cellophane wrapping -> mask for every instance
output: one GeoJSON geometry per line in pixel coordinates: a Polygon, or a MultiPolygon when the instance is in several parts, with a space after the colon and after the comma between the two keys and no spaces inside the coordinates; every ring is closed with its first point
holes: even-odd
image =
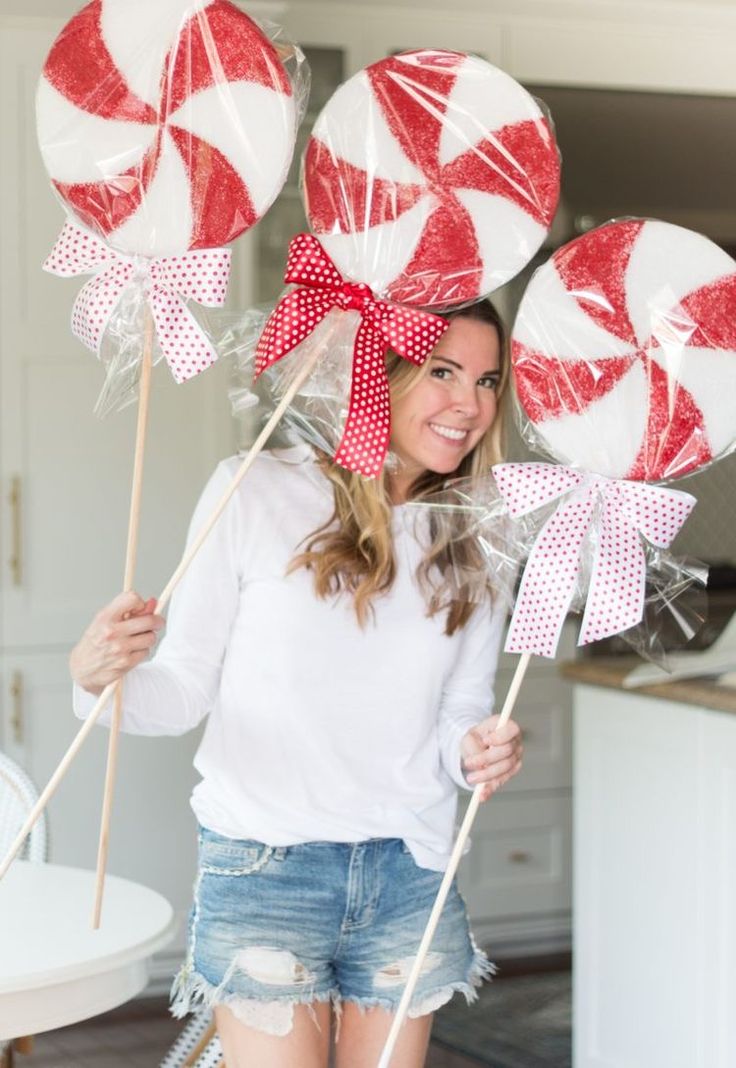
{"type": "Polygon", "coordinates": [[[302,184],[309,225],[343,275],[353,281],[367,284],[380,298],[433,310],[459,306],[481,299],[516,275],[536,253],[551,227],[559,198],[560,160],[552,124],[544,108],[507,74],[474,55],[433,49],[405,52],[370,65],[338,88],[317,119],[303,158],[302,184]]]}
{"type": "Polygon", "coordinates": [[[318,347],[323,351],[314,368],[288,407],[282,419],[279,433],[286,440],[303,441],[331,457],[338,447],[347,417],[352,379],[353,349],[360,318],[358,311],[333,309],[306,339],[253,383],[255,349],[272,307],[249,311],[231,324],[218,344],[221,353],[234,356],[234,377],[229,393],[234,416],[261,403],[261,421],[265,422],[270,413],[298,375],[302,364],[318,347]]]}
{"type": "MultiPolygon", "coordinates": [[[[443,489],[411,504],[417,515],[417,536],[426,538],[428,544],[447,544],[445,580],[456,590],[458,599],[477,601],[490,589],[512,611],[516,583],[544,525],[558,506],[557,500],[521,517],[512,517],[493,477],[491,473],[478,480],[453,480],[443,489]]],[[[684,646],[695,636],[707,617],[707,566],[695,559],[676,555],[653,545],[642,539],[647,568],[647,582],[642,622],[619,635],[640,655],[666,668],[668,653],[684,646]]],[[[584,611],[598,544],[599,518],[595,516],[581,547],[575,585],[569,612],[576,615],[584,611]]]]}
{"type": "MultiPolygon", "coordinates": [[[[96,0],[80,10],[60,32],[46,59],[37,94],[38,144],[54,190],[70,220],[90,231],[124,256],[143,261],[178,256],[197,249],[222,248],[258,222],[272,204],[286,180],[309,91],[309,71],[302,52],[273,23],[262,26],[228,0],[96,0]]],[[[100,352],[108,376],[97,411],[121,407],[133,399],[142,345],[141,327],[146,290],[142,269],[113,313],[100,352]]],[[[211,316],[190,300],[186,306],[206,331],[211,316]]],[[[162,355],[155,345],[154,361],[162,355]]]]}
{"type": "Polygon", "coordinates": [[[522,299],[512,333],[512,360],[520,429],[527,446],[560,462],[612,478],[656,482],[668,481],[692,473],[733,450],[736,440],[736,405],[726,402],[736,391],[736,262],[713,242],[686,229],[655,220],[627,219],[610,222],[563,246],[533,276],[522,299]]]}

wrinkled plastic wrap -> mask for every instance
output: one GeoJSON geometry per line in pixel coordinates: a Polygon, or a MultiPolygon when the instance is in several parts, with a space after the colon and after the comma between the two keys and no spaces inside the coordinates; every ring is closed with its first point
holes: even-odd
{"type": "MultiPolygon", "coordinates": [[[[258,222],[272,204],[286,180],[309,90],[309,73],[301,51],[271,25],[264,30],[229,0],[166,0],[94,0],[69,21],[52,46],[44,66],[37,94],[37,124],[41,153],[54,188],[69,217],[126,257],[159,259],[226,245],[258,222]]],[[[109,374],[99,409],[121,407],[131,398],[141,347],[139,330],[146,293],[142,271],[140,280],[116,307],[100,352],[109,374]]],[[[206,329],[208,315],[192,300],[187,307],[206,329]]]]}
{"type": "MultiPolygon", "coordinates": [[[[488,588],[512,611],[515,597],[515,587],[543,527],[558,507],[558,502],[549,503],[525,516],[512,517],[492,475],[473,482],[467,479],[451,481],[445,488],[409,505],[417,515],[416,536],[435,551],[447,545],[446,559],[450,562],[442,576],[459,600],[478,601],[488,588]]],[[[674,555],[642,540],[648,570],[642,622],[619,634],[639,655],[667,668],[667,654],[687,644],[701,628],[707,616],[707,568],[698,560],[674,555]]],[[[598,544],[600,525],[599,517],[595,517],[581,546],[569,613],[583,613],[587,601],[598,544]]],[[[550,566],[561,566],[559,561],[552,561],[550,566]]]]}
{"type": "Polygon", "coordinates": [[[559,249],[533,276],[520,305],[512,336],[512,360],[522,435],[529,446],[562,462],[610,477],[656,482],[679,478],[730,452],[736,443],[736,262],[705,237],[673,225],[651,220],[629,219],[607,223],[559,249]]]}
{"type": "Polygon", "coordinates": [[[542,106],[508,75],[475,56],[449,51],[423,50],[403,53],[372,64],[342,85],[328,102],[316,122],[304,156],[302,174],[305,207],[311,228],[345,277],[369,285],[375,294],[390,301],[435,309],[471,303],[503,285],[528,263],[550,230],[559,197],[560,160],[551,123],[542,106]]]}
{"type": "Polygon", "coordinates": [[[426,553],[433,552],[446,562],[440,578],[452,592],[452,599],[477,603],[485,598],[489,589],[497,603],[510,608],[525,546],[525,524],[515,521],[510,517],[492,475],[474,479],[454,479],[441,489],[408,503],[408,511],[413,517],[413,532],[426,553]]]}
{"type": "Polygon", "coordinates": [[[694,558],[677,556],[647,544],[647,588],[642,619],[639,624],[621,633],[620,638],[642,657],[668,670],[668,655],[686,646],[700,631],[708,619],[708,597],[707,593],[708,569],[704,563],[694,558]]]}
{"type": "MultiPolygon", "coordinates": [[[[354,349],[356,334],[361,321],[358,311],[333,308],[304,341],[271,367],[253,384],[254,352],[258,339],[250,324],[253,312],[228,331],[223,343],[224,348],[235,356],[235,380],[229,393],[235,417],[251,406],[261,402],[264,421],[301,372],[303,363],[318,347],[322,350],[319,359],[282,416],[279,433],[282,440],[305,442],[326,455],[334,457],[343,438],[348,416],[355,360],[354,349]]],[[[383,460],[382,469],[395,472],[399,470],[402,461],[389,449],[383,460]]]]}

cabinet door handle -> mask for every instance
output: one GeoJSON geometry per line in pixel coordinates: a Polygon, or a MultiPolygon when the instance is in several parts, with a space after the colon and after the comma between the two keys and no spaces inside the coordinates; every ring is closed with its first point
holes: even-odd
{"type": "Polygon", "coordinates": [[[24,692],[22,672],[16,671],[12,675],[10,689],[12,713],[11,711],[10,725],[13,739],[15,744],[19,745],[23,743],[24,730],[23,711],[23,698],[24,692]]]}
{"type": "Polygon", "coordinates": [[[11,478],[11,485],[8,499],[10,507],[11,527],[11,554],[9,562],[13,585],[17,587],[21,586],[23,575],[22,546],[22,518],[21,479],[18,475],[11,478]]]}
{"type": "Polygon", "coordinates": [[[511,863],[518,864],[524,864],[529,863],[532,858],[529,852],[520,850],[516,850],[509,853],[508,859],[511,863]]]}

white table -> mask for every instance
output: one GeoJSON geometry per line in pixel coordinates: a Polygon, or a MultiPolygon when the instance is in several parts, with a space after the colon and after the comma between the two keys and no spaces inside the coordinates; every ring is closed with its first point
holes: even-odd
{"type": "Polygon", "coordinates": [[[173,938],[176,926],[173,909],[161,895],[141,885],[107,875],[101,925],[96,931],[90,926],[96,873],[57,865],[16,861],[0,883],[0,1040],[51,1030],[106,1012],[138,994],[148,983],[151,956],[173,938]]]}

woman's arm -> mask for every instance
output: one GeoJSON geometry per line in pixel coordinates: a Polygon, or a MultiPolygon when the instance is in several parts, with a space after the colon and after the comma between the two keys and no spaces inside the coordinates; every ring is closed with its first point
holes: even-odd
{"type": "Polygon", "coordinates": [[[485,800],[521,768],[521,731],[515,721],[509,721],[499,732],[494,730],[499,717],[490,714],[494,703],[494,683],[501,641],[505,623],[505,612],[499,608],[489,612],[488,607],[479,604],[464,629],[459,657],[443,693],[438,726],[440,750],[443,765],[457,785],[466,789],[481,782],[487,784],[481,800],[485,800]]]}
{"type": "MultiPolygon", "coordinates": [[[[122,730],[144,734],[179,734],[196,726],[212,707],[217,696],[222,665],[239,598],[242,525],[238,499],[232,499],[173,593],[166,634],[153,660],[145,661],[163,622],[154,612],[155,601],[144,601],[135,593],[122,594],[98,614],[72,653],[69,663],[75,683],[74,710],[81,719],[90,713],[103,686],[124,674],[122,730]]],[[[188,543],[198,534],[231,479],[227,461],[218,467],[200,498],[190,525],[188,543]]],[[[101,718],[101,722],[110,722],[110,707],[101,718]]]]}

